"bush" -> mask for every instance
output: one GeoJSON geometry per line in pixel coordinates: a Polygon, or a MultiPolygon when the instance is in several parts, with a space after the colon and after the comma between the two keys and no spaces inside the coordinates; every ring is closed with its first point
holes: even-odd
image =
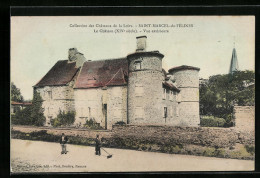
{"type": "Polygon", "coordinates": [[[69,126],[73,124],[75,121],[75,113],[74,111],[70,111],[66,113],[65,112],[60,110],[59,113],[56,118],[55,118],[50,121],[52,126],[55,127],[65,126],[69,126]]]}
{"type": "Polygon", "coordinates": [[[96,122],[94,118],[93,119],[91,118],[92,119],[86,120],[86,124],[85,122],[84,127],[86,127],[90,129],[103,129],[100,125],[100,124],[96,122]]]}
{"type": "Polygon", "coordinates": [[[114,124],[116,125],[125,125],[127,124],[123,121],[119,121],[114,124]]]}
{"type": "Polygon", "coordinates": [[[221,118],[219,118],[212,116],[204,116],[202,117],[201,117],[200,121],[200,125],[203,127],[224,127],[226,122],[225,119],[221,118]]]}
{"type": "Polygon", "coordinates": [[[215,148],[206,148],[203,153],[203,156],[207,156],[211,157],[215,156],[215,148]]]}
{"type": "Polygon", "coordinates": [[[255,153],[255,147],[252,145],[245,145],[245,147],[246,151],[252,155],[255,153]]]}

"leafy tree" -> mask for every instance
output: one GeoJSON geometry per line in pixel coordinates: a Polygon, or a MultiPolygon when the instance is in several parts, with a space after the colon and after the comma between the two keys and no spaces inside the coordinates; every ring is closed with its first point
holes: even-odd
{"type": "Polygon", "coordinates": [[[43,126],[46,121],[46,118],[44,116],[44,108],[43,110],[42,105],[43,101],[40,95],[41,94],[35,91],[34,94],[31,107],[30,110],[31,108],[31,121],[33,125],[38,126],[43,126]]]}
{"type": "Polygon", "coordinates": [[[237,71],[232,74],[218,75],[211,76],[207,84],[200,87],[200,111],[201,115],[212,115],[216,117],[224,118],[226,121],[226,126],[231,126],[232,118],[233,106],[236,104],[241,106],[250,105],[254,105],[255,99],[255,89],[253,84],[255,83],[255,73],[252,71],[245,70],[247,71],[237,71]]]}
{"type": "Polygon", "coordinates": [[[52,119],[51,121],[51,125],[55,127],[65,126],[69,126],[73,124],[75,121],[75,113],[74,111],[70,111],[66,113],[65,112],[60,110],[59,113],[56,118],[52,119]]]}
{"type": "Polygon", "coordinates": [[[22,95],[21,94],[20,89],[16,87],[16,86],[12,81],[11,84],[11,101],[22,102],[23,102],[24,99],[22,95]]]}
{"type": "Polygon", "coordinates": [[[16,112],[14,116],[12,116],[12,124],[27,125],[43,126],[46,121],[46,119],[44,116],[44,110],[42,107],[42,103],[43,101],[39,93],[38,92],[34,92],[34,94],[31,106],[28,106],[24,109],[16,112]]]}

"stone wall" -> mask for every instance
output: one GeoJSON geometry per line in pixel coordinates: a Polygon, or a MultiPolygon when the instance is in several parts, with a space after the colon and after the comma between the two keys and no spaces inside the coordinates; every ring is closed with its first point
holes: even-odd
{"type": "Polygon", "coordinates": [[[166,89],[166,95],[165,99],[162,95],[161,105],[162,109],[162,116],[165,121],[164,124],[167,125],[178,125],[179,121],[179,118],[177,112],[177,108],[178,104],[176,100],[177,92],[166,89]],[[165,106],[167,109],[167,117],[164,116],[164,110],[165,106]]]}
{"type": "Polygon", "coordinates": [[[88,89],[75,89],[75,101],[76,119],[75,124],[78,124],[82,126],[86,123],[86,119],[87,120],[93,119],[94,120],[102,126],[105,124],[103,120],[102,105],[102,89],[100,88],[92,88],[88,89]]]}
{"type": "Polygon", "coordinates": [[[129,73],[128,86],[128,118],[130,124],[134,123],[135,124],[139,123],[140,124],[147,123],[154,124],[165,123],[163,116],[163,112],[162,97],[163,93],[162,82],[163,76],[161,71],[153,71],[148,70],[144,71],[133,72],[129,73]]]}
{"type": "Polygon", "coordinates": [[[107,123],[107,129],[111,129],[113,124],[119,121],[127,122],[127,86],[113,86],[115,87],[99,88],[79,89],[75,89],[75,102],[76,116],[76,120],[75,124],[83,126],[86,122],[86,120],[93,119],[98,123],[105,129],[107,123]],[[107,108],[107,121],[105,118],[105,113],[106,115],[105,104],[107,108]]]}
{"type": "Polygon", "coordinates": [[[255,129],[255,106],[234,106],[234,113],[235,123],[235,127],[237,130],[246,131],[254,131],[255,129]]]}
{"type": "Polygon", "coordinates": [[[50,125],[50,119],[54,119],[58,114],[60,110],[63,111],[67,112],[68,111],[73,111],[75,110],[74,101],[74,92],[72,87],[73,83],[74,82],[72,82],[67,85],[63,86],[48,86],[37,88],[36,89],[37,92],[39,92],[43,100],[43,104],[42,106],[44,109],[44,115],[46,118],[46,124],[44,125],[50,125]]]}
{"type": "Polygon", "coordinates": [[[125,123],[127,123],[127,86],[116,86],[112,87],[108,87],[107,92],[107,116],[108,114],[107,121],[107,129],[112,129],[112,125],[120,121],[122,121],[125,123]]]}
{"type": "Polygon", "coordinates": [[[145,52],[143,55],[143,56],[135,58],[136,59],[131,59],[131,63],[129,65],[129,72],[135,71],[135,62],[141,62],[141,68],[147,70],[154,70],[161,71],[162,69],[162,63],[161,59],[158,59],[158,57],[145,56],[145,52]]]}
{"type": "Polygon", "coordinates": [[[113,134],[112,134],[114,138],[130,139],[139,140],[148,143],[153,144],[155,143],[161,145],[171,145],[175,144],[184,145],[190,145],[188,144],[197,145],[210,147],[221,148],[226,148],[234,146],[236,143],[249,144],[254,144],[255,140],[254,136],[245,135],[240,133],[236,132],[236,130],[232,128],[213,128],[191,127],[182,127],[174,126],[176,127],[168,126],[141,126],[135,125],[119,126],[115,125],[113,128],[113,134]]]}

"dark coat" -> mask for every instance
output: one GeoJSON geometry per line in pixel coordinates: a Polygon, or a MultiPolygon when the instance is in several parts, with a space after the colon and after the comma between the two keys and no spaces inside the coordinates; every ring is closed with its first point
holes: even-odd
{"type": "Polygon", "coordinates": [[[95,146],[97,151],[98,148],[99,150],[101,146],[101,142],[100,139],[96,138],[95,140],[96,144],[95,146]]]}
{"type": "Polygon", "coordinates": [[[62,139],[62,135],[60,138],[60,144],[66,144],[68,140],[68,139],[66,135],[63,142],[62,139]]]}

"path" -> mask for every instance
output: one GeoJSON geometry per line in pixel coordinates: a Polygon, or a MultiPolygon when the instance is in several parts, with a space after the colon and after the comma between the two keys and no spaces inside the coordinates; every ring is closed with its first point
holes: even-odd
{"type": "Polygon", "coordinates": [[[102,149],[102,156],[96,156],[94,153],[94,147],[74,145],[67,145],[69,152],[65,155],[60,155],[61,148],[58,143],[12,139],[11,142],[11,166],[13,172],[89,172],[131,172],[154,171],[241,171],[245,170],[249,171],[254,169],[254,161],[248,160],[227,159],[206,157],[185,155],[168,154],[162,153],[148,152],[118,149],[104,148],[113,155],[111,159],[107,159],[106,154],[102,149]]]}

